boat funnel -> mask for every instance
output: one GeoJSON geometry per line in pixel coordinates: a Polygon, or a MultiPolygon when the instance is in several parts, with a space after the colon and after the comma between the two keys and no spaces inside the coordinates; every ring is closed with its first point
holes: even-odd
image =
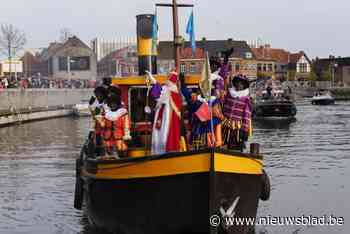
{"type": "Polygon", "coordinates": [[[137,21],[137,39],[138,57],[138,61],[139,75],[146,75],[145,71],[148,70],[153,74],[157,73],[157,35],[154,35],[153,36],[153,31],[155,31],[155,34],[157,30],[153,30],[153,25],[155,17],[155,15],[151,14],[136,15],[137,21]]]}

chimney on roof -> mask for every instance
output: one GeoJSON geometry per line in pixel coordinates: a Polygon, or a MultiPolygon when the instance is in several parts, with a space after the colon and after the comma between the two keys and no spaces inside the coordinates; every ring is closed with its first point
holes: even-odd
{"type": "Polygon", "coordinates": [[[228,41],[231,42],[233,41],[233,38],[228,38],[228,41]]]}
{"type": "Polygon", "coordinates": [[[267,48],[271,48],[271,45],[269,44],[265,44],[264,47],[267,48]]]}

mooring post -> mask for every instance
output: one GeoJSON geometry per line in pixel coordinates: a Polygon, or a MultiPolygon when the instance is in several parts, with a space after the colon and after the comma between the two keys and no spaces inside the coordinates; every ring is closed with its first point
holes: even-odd
{"type": "Polygon", "coordinates": [[[255,155],[259,155],[260,153],[260,144],[256,143],[251,143],[250,146],[250,153],[255,155]]]}

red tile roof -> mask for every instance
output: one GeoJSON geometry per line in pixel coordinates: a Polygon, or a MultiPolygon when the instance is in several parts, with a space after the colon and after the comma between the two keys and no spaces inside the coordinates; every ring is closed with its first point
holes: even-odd
{"type": "Polygon", "coordinates": [[[204,49],[200,48],[196,48],[195,54],[193,56],[192,52],[192,48],[180,48],[180,58],[183,59],[201,59],[205,58],[205,54],[204,49]]]}
{"type": "Polygon", "coordinates": [[[252,48],[252,51],[256,59],[261,60],[273,60],[277,62],[287,64],[289,61],[289,57],[290,53],[289,52],[284,50],[285,49],[278,49],[267,47],[261,47],[257,48],[252,48]]]}

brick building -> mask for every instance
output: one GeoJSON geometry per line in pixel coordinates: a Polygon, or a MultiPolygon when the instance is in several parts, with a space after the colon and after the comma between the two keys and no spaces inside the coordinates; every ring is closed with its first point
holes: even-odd
{"type": "Polygon", "coordinates": [[[97,69],[98,77],[101,78],[107,76],[116,76],[121,77],[125,76],[138,75],[138,63],[137,50],[136,46],[129,46],[116,50],[112,52],[103,58],[98,62],[97,69]]]}
{"type": "Polygon", "coordinates": [[[63,79],[67,80],[71,79],[90,80],[95,80],[97,76],[97,61],[96,56],[92,50],[83,42],[78,37],[72,36],[64,43],[50,43],[49,47],[42,50],[41,53],[33,55],[33,54],[29,52],[25,53],[21,60],[23,61],[23,71],[25,76],[36,76],[47,77],[53,79],[63,79]]]}
{"type": "Polygon", "coordinates": [[[267,45],[256,48],[251,48],[257,61],[257,71],[259,77],[271,77],[282,81],[287,80],[301,80],[306,79],[309,77],[311,70],[311,62],[303,51],[296,53],[291,53],[283,49],[271,48],[270,45],[267,45]]]}
{"type": "Polygon", "coordinates": [[[340,57],[336,58],[332,56],[329,57],[331,58],[326,58],[320,59],[316,58],[313,63],[314,72],[315,72],[318,81],[330,80],[334,86],[350,86],[350,57],[340,57]]]}
{"type": "MultiPolygon", "coordinates": [[[[196,42],[196,47],[197,47],[195,55],[192,55],[192,50],[189,42],[185,42],[180,50],[180,67],[181,71],[190,74],[201,72],[205,57],[205,51],[208,51],[209,56],[221,56],[222,52],[231,48],[234,48],[234,52],[229,59],[232,74],[242,74],[252,79],[257,78],[257,66],[251,50],[247,43],[244,41],[235,41],[231,39],[227,40],[206,40],[205,39],[196,42]]],[[[159,73],[167,73],[174,68],[174,49],[172,41],[160,41],[158,48],[158,69],[159,73]]]]}

